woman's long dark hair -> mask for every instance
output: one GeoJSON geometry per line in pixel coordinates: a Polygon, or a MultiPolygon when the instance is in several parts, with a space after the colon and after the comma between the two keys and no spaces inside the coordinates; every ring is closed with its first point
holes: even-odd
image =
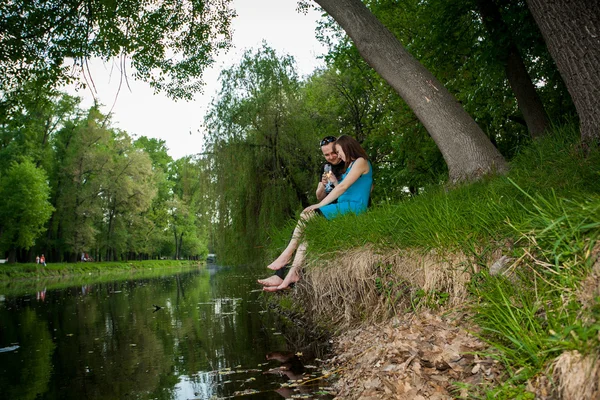
{"type": "Polygon", "coordinates": [[[345,167],[348,168],[351,162],[361,157],[367,160],[369,159],[365,150],[361,146],[359,142],[350,136],[346,135],[342,135],[334,142],[341,147],[347,159],[345,162],[345,167]]]}

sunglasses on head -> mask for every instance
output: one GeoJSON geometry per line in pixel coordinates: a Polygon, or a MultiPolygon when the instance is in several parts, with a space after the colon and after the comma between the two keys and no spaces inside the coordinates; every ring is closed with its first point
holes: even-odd
{"type": "Polygon", "coordinates": [[[336,137],[332,136],[328,136],[324,138],[323,138],[320,143],[320,146],[324,146],[331,143],[336,141],[336,137]]]}

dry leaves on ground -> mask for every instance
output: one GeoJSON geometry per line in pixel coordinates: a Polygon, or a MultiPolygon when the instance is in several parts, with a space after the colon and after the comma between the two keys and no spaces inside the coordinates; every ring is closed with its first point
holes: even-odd
{"type": "Polygon", "coordinates": [[[449,399],[466,396],[467,390],[453,385],[454,381],[474,385],[498,382],[501,368],[497,361],[490,358],[481,358],[474,353],[486,348],[486,344],[465,330],[465,319],[456,316],[443,318],[427,312],[416,315],[406,316],[406,319],[397,318],[387,323],[349,331],[336,339],[333,353],[337,355],[329,360],[330,368],[339,370],[340,379],[336,382],[337,398],[344,399],[404,399],[408,400],[431,399],[449,399]]]}

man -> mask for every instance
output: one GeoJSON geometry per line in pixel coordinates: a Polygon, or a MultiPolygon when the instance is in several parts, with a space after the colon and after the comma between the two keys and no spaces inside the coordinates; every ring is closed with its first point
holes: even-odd
{"type": "Polygon", "coordinates": [[[320,167],[320,180],[316,192],[317,201],[321,201],[332,191],[345,169],[345,165],[335,151],[335,144],[336,138],[332,136],[327,136],[321,140],[320,144],[323,155],[327,162],[320,167]],[[329,176],[323,172],[327,164],[331,165],[331,171],[334,176],[329,176]]]}
{"type": "MultiPolygon", "coordinates": [[[[320,168],[320,180],[317,187],[316,196],[318,201],[323,200],[334,188],[345,169],[345,165],[339,157],[335,150],[335,145],[336,137],[332,136],[327,136],[320,141],[320,145],[322,153],[326,161],[320,168]],[[325,165],[331,165],[331,175],[325,173],[325,165]]],[[[288,271],[288,267],[283,267],[276,270],[273,276],[266,279],[259,279],[258,282],[264,286],[267,291],[269,287],[277,287],[282,283],[288,271]]],[[[269,264],[268,268],[272,267],[269,264]]]]}

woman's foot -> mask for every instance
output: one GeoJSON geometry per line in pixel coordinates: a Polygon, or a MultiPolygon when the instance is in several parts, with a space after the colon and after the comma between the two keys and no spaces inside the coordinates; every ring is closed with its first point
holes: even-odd
{"type": "Polygon", "coordinates": [[[291,257],[287,256],[286,256],[282,255],[277,258],[277,259],[267,266],[268,269],[274,270],[278,270],[286,266],[288,263],[291,257]]]}
{"type": "Polygon", "coordinates": [[[264,286],[278,286],[283,283],[283,279],[276,275],[274,275],[270,277],[265,279],[260,279],[259,278],[258,283],[264,286]]]}
{"type": "Polygon", "coordinates": [[[300,276],[298,272],[298,267],[292,267],[281,284],[275,287],[271,286],[265,286],[262,290],[272,292],[282,290],[289,289],[291,285],[299,281],[300,280],[300,276]]]}
{"type": "Polygon", "coordinates": [[[288,287],[280,289],[279,286],[264,286],[263,289],[263,291],[268,292],[275,292],[283,290],[288,290],[292,288],[288,286],[288,287]]]}

